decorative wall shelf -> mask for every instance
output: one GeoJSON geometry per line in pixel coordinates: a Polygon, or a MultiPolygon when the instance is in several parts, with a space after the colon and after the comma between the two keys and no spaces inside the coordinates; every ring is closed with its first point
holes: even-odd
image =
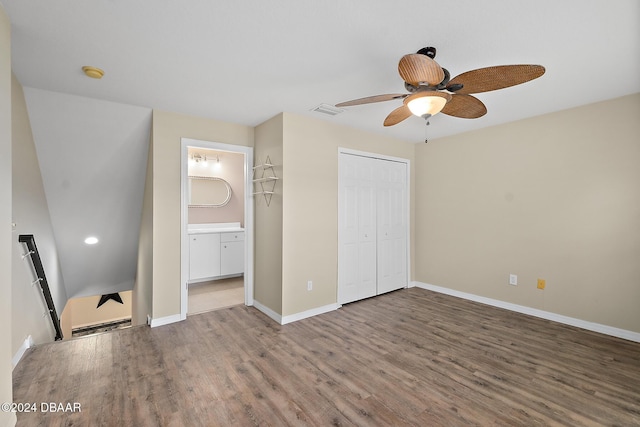
{"type": "Polygon", "coordinates": [[[267,156],[264,163],[253,166],[253,173],[254,195],[262,195],[268,207],[274,192],[276,183],[279,179],[276,174],[272,163],[269,156],[267,156]]]}

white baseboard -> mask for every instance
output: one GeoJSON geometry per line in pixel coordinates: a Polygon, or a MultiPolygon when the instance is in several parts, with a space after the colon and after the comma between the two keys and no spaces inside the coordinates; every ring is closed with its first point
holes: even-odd
{"type": "Polygon", "coordinates": [[[452,296],[473,301],[492,306],[505,309],[516,312],[533,316],[576,327],[636,342],[640,342],[640,333],[613,327],[566,316],[533,308],[484,297],[451,289],[420,282],[413,281],[409,287],[417,287],[452,296]]]}
{"type": "Polygon", "coordinates": [[[278,323],[283,325],[318,315],[336,310],[342,306],[338,304],[331,304],[294,314],[285,316],[282,316],[254,299],[254,306],[259,310],[278,323]]]}
{"type": "Polygon", "coordinates": [[[34,343],[31,335],[28,335],[14,356],[12,360],[12,369],[15,368],[25,353],[27,349],[28,349],[34,345],[34,343]]]}
{"type": "Polygon", "coordinates": [[[275,321],[280,324],[282,324],[282,316],[277,313],[268,307],[264,305],[258,301],[254,299],[253,304],[254,307],[275,321]]]}
{"type": "Polygon", "coordinates": [[[176,314],[174,315],[157,318],[150,318],[150,320],[149,324],[152,328],[161,326],[177,322],[183,320],[180,314],[176,314]]]}
{"type": "Polygon", "coordinates": [[[336,310],[342,306],[339,304],[331,304],[308,310],[283,317],[281,324],[285,324],[290,323],[307,318],[326,313],[332,311],[336,310]]]}

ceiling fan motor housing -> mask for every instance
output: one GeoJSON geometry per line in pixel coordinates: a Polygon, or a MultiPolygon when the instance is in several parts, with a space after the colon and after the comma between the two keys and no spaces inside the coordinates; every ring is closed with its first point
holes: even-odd
{"type": "Polygon", "coordinates": [[[419,54],[422,54],[427,56],[431,58],[432,59],[434,59],[436,55],[436,48],[434,47],[425,47],[416,52],[419,54]]]}

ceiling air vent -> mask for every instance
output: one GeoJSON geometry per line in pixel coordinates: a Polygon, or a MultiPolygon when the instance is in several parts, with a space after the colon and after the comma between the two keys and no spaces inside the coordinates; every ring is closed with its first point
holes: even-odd
{"type": "Polygon", "coordinates": [[[311,110],[312,111],[321,113],[333,116],[337,115],[345,111],[345,110],[326,104],[323,103],[316,107],[311,110]]]}

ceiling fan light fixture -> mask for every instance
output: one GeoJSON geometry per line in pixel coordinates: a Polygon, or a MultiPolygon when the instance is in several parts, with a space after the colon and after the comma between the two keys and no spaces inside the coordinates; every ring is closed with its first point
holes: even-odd
{"type": "Polygon", "coordinates": [[[425,91],[413,94],[406,98],[405,102],[411,113],[419,117],[428,118],[440,112],[445,106],[448,101],[451,100],[451,95],[444,92],[425,91]]]}

